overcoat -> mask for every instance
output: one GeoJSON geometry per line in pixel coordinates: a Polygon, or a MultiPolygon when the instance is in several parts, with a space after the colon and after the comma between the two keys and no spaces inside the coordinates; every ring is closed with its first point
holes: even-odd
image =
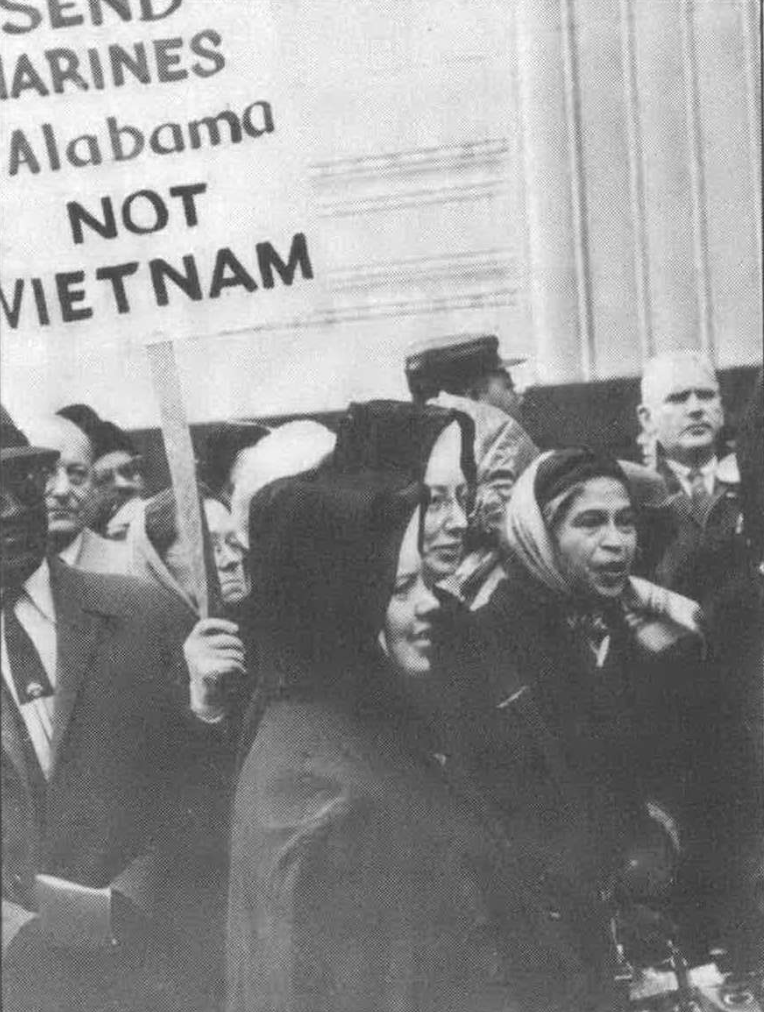
{"type": "Polygon", "coordinates": [[[361,717],[338,700],[284,699],[269,706],[242,770],[234,807],[228,933],[229,1012],[418,1012],[458,1010],[514,1012],[619,1008],[614,991],[604,996],[567,936],[567,928],[540,883],[525,881],[512,841],[443,754],[429,751],[425,731],[379,712],[361,717]]]}
{"type": "MultiPolygon", "coordinates": [[[[597,934],[591,896],[599,891],[613,900],[630,855],[655,840],[656,805],[675,839],[684,849],[701,819],[706,797],[698,780],[696,757],[705,748],[709,713],[713,711],[714,687],[702,680],[700,637],[656,617],[638,636],[618,607],[609,612],[609,638],[603,664],[598,666],[583,625],[558,601],[519,571],[513,569],[485,607],[463,618],[443,651],[462,699],[461,720],[454,730],[476,782],[525,844],[523,859],[529,875],[544,878],[585,946],[584,957],[596,962],[603,958],[597,934]]],[[[668,876],[670,852],[660,844],[659,876],[668,876]]]]}
{"type": "Polygon", "coordinates": [[[45,781],[16,707],[3,687],[2,751],[4,915],[20,908],[35,911],[34,874],[44,873],[92,887],[115,886],[129,901],[129,935],[111,950],[83,952],[43,937],[34,919],[14,938],[4,960],[4,1008],[46,1010],[112,1008],[159,1010],[184,1006],[189,997],[173,994],[173,961],[183,953],[167,954],[175,925],[187,927],[200,903],[191,866],[200,859],[193,848],[211,821],[205,768],[216,732],[197,721],[189,711],[187,679],[180,649],[191,622],[171,598],[146,583],[129,578],[80,572],[52,559],[51,581],[57,624],[57,679],[51,776],[45,781]]]}
{"type": "Polygon", "coordinates": [[[739,562],[743,549],[739,471],[733,454],[719,461],[717,479],[713,493],[703,502],[694,504],[684,491],[678,479],[664,459],[658,458],[657,471],[665,481],[668,495],[665,502],[644,507],[640,533],[641,558],[639,568],[650,580],[697,601],[704,607],[739,562]]]}

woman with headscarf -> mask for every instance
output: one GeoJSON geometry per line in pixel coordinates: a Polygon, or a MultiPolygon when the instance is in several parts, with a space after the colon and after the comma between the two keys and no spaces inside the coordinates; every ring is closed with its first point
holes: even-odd
{"type": "Polygon", "coordinates": [[[694,717],[689,706],[699,704],[702,692],[692,681],[701,644],[697,605],[630,575],[638,541],[627,476],[615,461],[582,448],[544,453],[520,476],[508,505],[503,533],[506,576],[485,608],[473,614],[468,642],[470,691],[479,684],[485,698],[473,704],[474,760],[484,787],[499,807],[541,845],[531,849],[540,874],[557,884],[561,909],[577,922],[581,897],[612,890],[625,863],[633,862],[621,885],[642,900],[662,900],[670,884],[677,850],[682,846],[679,814],[684,799],[694,717]]]}
{"type": "Polygon", "coordinates": [[[512,844],[465,784],[451,778],[430,699],[440,691],[430,678],[431,624],[439,605],[423,580],[421,490],[404,476],[356,471],[352,474],[323,473],[282,480],[258,493],[252,507],[254,598],[268,697],[240,775],[234,807],[228,930],[229,1012],[518,1012],[617,1008],[610,995],[598,1005],[589,992],[589,977],[529,884],[519,876],[512,844]]]}

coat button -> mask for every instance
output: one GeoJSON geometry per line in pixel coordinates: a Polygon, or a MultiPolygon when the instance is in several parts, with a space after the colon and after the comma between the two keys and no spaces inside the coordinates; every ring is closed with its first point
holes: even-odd
{"type": "Polygon", "coordinates": [[[548,912],[549,919],[553,921],[558,922],[562,920],[562,915],[560,911],[556,909],[550,909],[548,912]]]}

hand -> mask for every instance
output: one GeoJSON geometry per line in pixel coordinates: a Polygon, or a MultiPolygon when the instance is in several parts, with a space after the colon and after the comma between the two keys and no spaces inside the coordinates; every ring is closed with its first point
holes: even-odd
{"type": "Polygon", "coordinates": [[[225,714],[225,701],[231,687],[246,676],[244,649],[236,623],[221,618],[207,618],[198,622],[184,643],[183,650],[190,677],[190,697],[191,709],[201,720],[211,723],[221,720],[225,714]]]}

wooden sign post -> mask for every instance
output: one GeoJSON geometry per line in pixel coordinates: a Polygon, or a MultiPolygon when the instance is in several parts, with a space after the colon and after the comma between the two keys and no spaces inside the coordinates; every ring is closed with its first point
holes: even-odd
{"type": "Polygon", "coordinates": [[[184,405],[182,391],[173,343],[168,339],[146,346],[155,391],[160,411],[162,434],[176,502],[178,537],[189,563],[193,595],[196,600],[200,616],[205,619],[211,613],[208,589],[208,575],[205,563],[203,521],[196,475],[196,462],[184,405]]]}
{"type": "MultiPolygon", "coordinates": [[[[270,0],[253,10],[249,0],[138,0],[116,4],[5,4],[1,17],[0,118],[0,321],[4,345],[27,364],[37,360],[56,381],[80,370],[85,378],[124,375],[119,369],[147,333],[167,336],[148,343],[148,358],[177,505],[179,537],[188,554],[195,595],[202,617],[216,610],[211,554],[197,488],[194,457],[176,360],[176,343],[194,339],[210,340],[291,317],[314,290],[306,213],[304,153],[291,82],[287,78],[270,0]]],[[[215,380],[213,356],[207,382],[215,380]]]]}

